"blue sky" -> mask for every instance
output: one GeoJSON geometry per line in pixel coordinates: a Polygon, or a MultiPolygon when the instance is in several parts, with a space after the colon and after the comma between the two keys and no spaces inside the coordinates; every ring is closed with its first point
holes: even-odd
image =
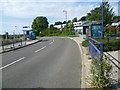
{"type": "MultiPolygon", "coordinates": [[[[49,0],[1,0],[0,3],[0,33],[3,33],[8,32],[12,34],[15,29],[15,33],[22,33],[22,26],[27,25],[31,25],[33,20],[38,16],[43,16],[47,17],[50,24],[51,24],[57,21],[64,21],[65,19],[65,13],[64,15],[63,10],[66,10],[68,14],[68,20],[72,20],[74,17],[78,17],[76,18],[81,19],[79,18],[85,15],[91,10],[96,7],[100,5],[102,0],[91,0],[87,1],[83,0],[49,0]],[[17,26],[17,28],[14,27],[17,26]]],[[[113,8],[116,14],[118,13],[118,7],[117,2],[120,0],[109,0],[111,5],[113,8]]]]}

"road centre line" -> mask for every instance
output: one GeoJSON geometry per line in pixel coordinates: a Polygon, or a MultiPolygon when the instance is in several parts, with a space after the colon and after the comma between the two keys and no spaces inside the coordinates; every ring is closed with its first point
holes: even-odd
{"type": "Polygon", "coordinates": [[[53,41],[54,43],[54,38],[53,41]]]}
{"type": "Polygon", "coordinates": [[[35,53],[38,52],[43,49],[47,47],[45,46],[35,51],[35,53]]]}
{"type": "Polygon", "coordinates": [[[21,58],[13,62],[2,67],[0,69],[1,70],[14,64],[26,58],[24,57],[21,58]]]}
{"type": "Polygon", "coordinates": [[[50,45],[54,42],[50,42],[49,45],[50,45]]]}

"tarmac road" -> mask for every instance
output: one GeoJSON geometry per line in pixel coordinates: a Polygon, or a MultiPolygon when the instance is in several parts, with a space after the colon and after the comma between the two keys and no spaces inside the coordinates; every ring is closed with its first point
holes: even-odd
{"type": "Polygon", "coordinates": [[[65,38],[61,38],[57,37],[59,38],[44,38],[43,41],[37,43],[30,46],[29,46],[16,50],[6,53],[2,54],[2,66],[0,69],[1,71],[2,69],[2,87],[5,88],[40,88],[38,87],[45,88],[80,88],[81,67],[81,60],[80,51],[78,46],[76,42],[70,39],[65,38]]]}

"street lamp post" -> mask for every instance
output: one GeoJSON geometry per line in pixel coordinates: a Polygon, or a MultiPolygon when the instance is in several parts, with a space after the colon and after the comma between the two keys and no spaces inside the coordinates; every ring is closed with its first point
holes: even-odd
{"type": "Polygon", "coordinates": [[[17,26],[15,26],[15,28],[13,32],[14,36],[14,41],[15,39],[15,29],[17,29],[17,26]]]}
{"type": "Polygon", "coordinates": [[[62,11],[65,12],[65,18],[67,24],[67,11],[65,10],[62,11]]]}
{"type": "Polygon", "coordinates": [[[67,30],[67,12],[68,11],[64,10],[63,11],[65,14],[66,26],[66,32],[67,30]]]}

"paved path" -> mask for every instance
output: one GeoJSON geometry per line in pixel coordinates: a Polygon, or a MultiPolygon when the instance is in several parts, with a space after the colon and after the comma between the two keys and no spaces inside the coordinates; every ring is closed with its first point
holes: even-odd
{"type": "Polygon", "coordinates": [[[44,38],[42,42],[39,42],[33,45],[16,50],[2,54],[2,67],[0,68],[2,71],[2,76],[3,88],[36,88],[40,87],[47,88],[80,88],[80,82],[81,70],[81,66],[80,51],[78,46],[76,42],[72,40],[65,38],[44,38]]]}
{"type": "MultiPolygon", "coordinates": [[[[12,49],[13,47],[16,48],[24,46],[32,43],[37,41],[39,40],[29,40],[31,41],[26,41],[18,42],[13,44],[5,45],[4,48],[5,51],[12,49]]],[[[0,52],[4,51],[3,50],[2,46],[0,46],[0,52]]]]}

